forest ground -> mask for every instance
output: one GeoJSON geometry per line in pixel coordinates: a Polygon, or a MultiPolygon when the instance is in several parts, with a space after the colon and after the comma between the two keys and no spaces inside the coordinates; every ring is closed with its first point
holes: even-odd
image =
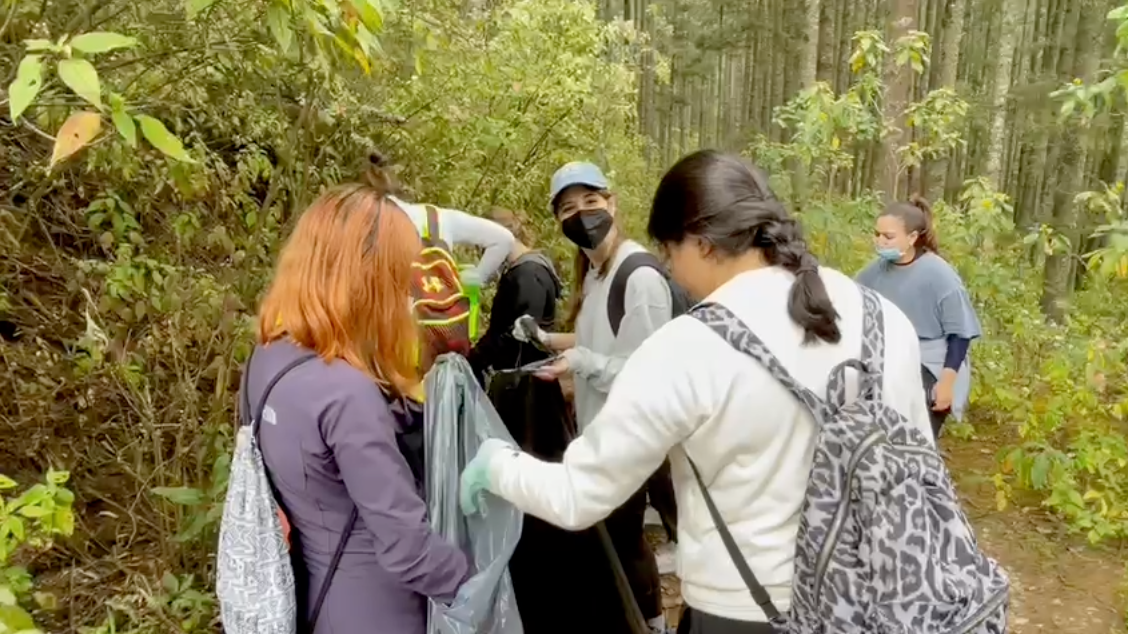
{"type": "MultiPolygon", "coordinates": [[[[1014,634],[1053,632],[1057,634],[1128,634],[1124,618],[1128,577],[1128,544],[1102,548],[1091,547],[1081,538],[1064,532],[1062,523],[1050,517],[1040,507],[1011,504],[1003,512],[997,509],[995,489],[991,479],[997,469],[996,455],[999,448],[1012,442],[997,427],[985,426],[978,429],[975,438],[968,440],[947,437],[941,440],[942,449],[963,499],[965,511],[976,528],[982,547],[1003,565],[1011,577],[1012,589],[1009,631],[1014,634]]],[[[668,618],[674,623],[680,611],[681,601],[676,577],[668,575],[663,578],[664,603],[668,618]]]]}
{"type": "Polygon", "coordinates": [[[1123,620],[1125,575],[1128,562],[1128,543],[1098,549],[1091,547],[1081,538],[1063,531],[1064,524],[1051,518],[1038,505],[1024,506],[1012,504],[1002,511],[997,510],[994,488],[991,478],[997,469],[996,455],[999,448],[1014,443],[994,426],[980,426],[974,440],[944,439],[941,444],[964,501],[965,510],[975,526],[984,549],[1002,563],[1010,575],[1012,584],[1010,631],[1019,634],[1043,632],[1104,634],[1128,631],[1123,620]]]}

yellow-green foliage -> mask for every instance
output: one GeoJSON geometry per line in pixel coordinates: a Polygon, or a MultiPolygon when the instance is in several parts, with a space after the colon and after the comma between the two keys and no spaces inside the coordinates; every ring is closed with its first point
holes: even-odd
{"type": "Polygon", "coordinates": [[[70,476],[66,472],[48,471],[44,482],[13,495],[19,484],[0,473],[0,634],[40,634],[27,607],[33,603],[36,607],[48,610],[53,609],[58,602],[51,593],[32,592],[32,578],[26,567],[17,564],[33,552],[50,550],[54,536],[69,536],[74,532],[75,521],[73,510],[74,494],[64,487],[70,476]]]}

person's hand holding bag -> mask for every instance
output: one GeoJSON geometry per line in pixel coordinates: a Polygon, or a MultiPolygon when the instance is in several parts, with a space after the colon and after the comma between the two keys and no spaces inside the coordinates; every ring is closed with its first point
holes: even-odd
{"type": "Polygon", "coordinates": [[[488,438],[481,444],[475,456],[465,467],[460,477],[460,505],[464,514],[468,516],[480,514],[483,509],[482,493],[489,490],[490,484],[490,460],[500,451],[514,451],[514,446],[505,441],[495,438],[488,438]]]}

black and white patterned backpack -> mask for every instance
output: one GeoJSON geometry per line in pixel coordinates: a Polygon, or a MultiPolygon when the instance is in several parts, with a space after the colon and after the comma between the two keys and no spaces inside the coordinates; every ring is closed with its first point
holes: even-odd
{"type": "Polygon", "coordinates": [[[737,316],[720,304],[701,304],[690,313],[735,347],[758,361],[813,413],[819,425],[816,448],[799,525],[790,611],[781,615],[754,576],[723,521],[695,465],[691,465],[717,529],[751,593],[778,632],[794,634],[839,633],[894,634],[1004,634],[1010,593],[1008,576],[998,563],[981,552],[960,504],[942,457],[926,435],[883,401],[884,323],[880,296],[861,287],[864,306],[863,359],[846,361],[833,370],[824,400],[797,382],[763,343],[737,316]],[[859,372],[859,396],[847,403],[845,374],[848,366],[859,372]]]}

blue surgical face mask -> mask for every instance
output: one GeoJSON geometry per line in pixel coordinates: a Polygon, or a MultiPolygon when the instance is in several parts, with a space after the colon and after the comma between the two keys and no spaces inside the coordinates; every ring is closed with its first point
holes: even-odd
{"type": "Polygon", "coordinates": [[[899,249],[888,247],[876,247],[876,253],[882,260],[893,263],[898,262],[903,257],[903,253],[899,249]]]}

